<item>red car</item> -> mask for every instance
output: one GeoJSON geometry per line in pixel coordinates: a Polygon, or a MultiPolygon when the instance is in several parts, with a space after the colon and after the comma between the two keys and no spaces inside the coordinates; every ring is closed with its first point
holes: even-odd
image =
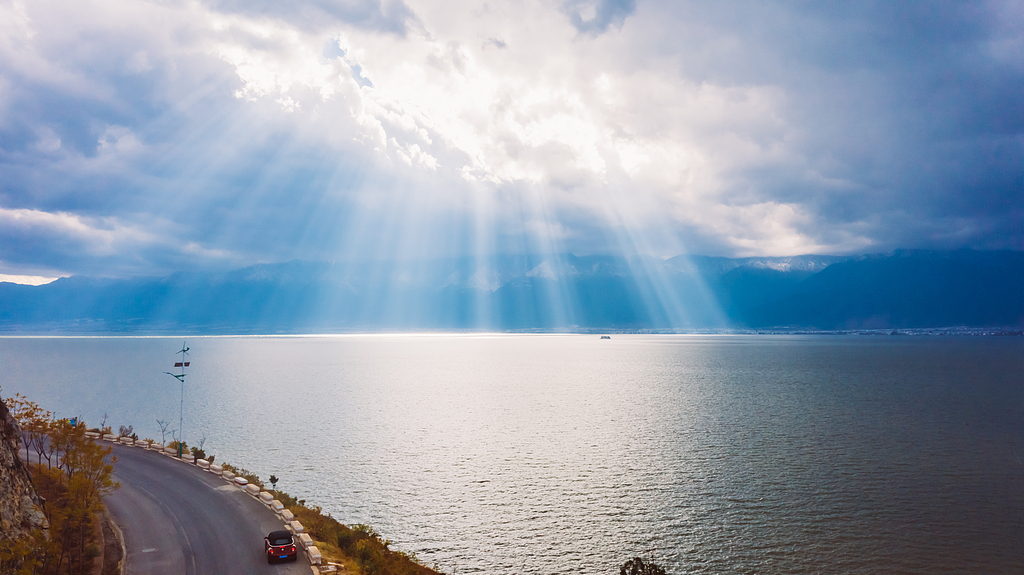
{"type": "Polygon", "coordinates": [[[272,563],[276,560],[297,560],[297,555],[293,537],[289,531],[282,530],[272,532],[265,537],[265,550],[268,563],[272,563]]]}

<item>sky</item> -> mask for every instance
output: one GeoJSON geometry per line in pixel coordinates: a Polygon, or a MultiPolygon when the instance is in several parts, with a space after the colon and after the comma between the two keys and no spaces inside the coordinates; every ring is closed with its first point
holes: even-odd
{"type": "Polygon", "coordinates": [[[150,276],[195,269],[232,269],[260,262],[394,260],[528,253],[760,256],[878,253],[899,249],[1024,249],[1024,3],[1017,1],[963,2],[595,1],[251,0],[0,0],[0,280],[39,284],[61,275],[150,276]]]}

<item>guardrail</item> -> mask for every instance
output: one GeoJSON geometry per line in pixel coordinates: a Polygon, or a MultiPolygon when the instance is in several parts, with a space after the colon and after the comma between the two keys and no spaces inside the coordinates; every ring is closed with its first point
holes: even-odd
{"type": "Polygon", "coordinates": [[[115,435],[92,432],[86,432],[86,437],[159,452],[171,458],[197,467],[214,475],[222,477],[230,484],[237,486],[243,492],[253,497],[276,514],[282,521],[286,529],[293,533],[311,565],[312,572],[315,574],[336,572],[334,566],[324,566],[321,570],[322,554],[315,545],[313,540],[292,512],[279,501],[273,498],[273,494],[261,490],[258,485],[250,484],[246,478],[236,476],[233,472],[224,470],[222,465],[212,463],[205,459],[197,459],[193,456],[184,454],[179,459],[177,448],[155,442],[145,442],[128,437],[120,437],[115,435]]]}

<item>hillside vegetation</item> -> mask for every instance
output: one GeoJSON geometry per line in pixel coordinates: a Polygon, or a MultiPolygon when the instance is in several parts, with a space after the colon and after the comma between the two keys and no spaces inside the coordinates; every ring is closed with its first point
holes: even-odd
{"type": "Polygon", "coordinates": [[[439,571],[422,565],[413,554],[390,549],[391,541],[384,538],[371,527],[361,524],[350,526],[344,525],[329,514],[325,514],[321,507],[307,504],[305,500],[298,499],[282,491],[267,487],[258,475],[245,469],[225,463],[224,467],[274,495],[276,499],[294,514],[305,530],[314,540],[325,561],[344,565],[350,573],[365,575],[440,575],[439,571]]]}
{"type": "Polygon", "coordinates": [[[71,575],[91,573],[95,557],[100,555],[97,536],[98,515],[104,510],[102,497],[118,487],[112,479],[113,468],[110,447],[103,447],[86,437],[85,422],[53,418],[52,414],[20,395],[2,400],[20,424],[19,432],[35,489],[44,501],[43,509],[48,529],[38,527],[26,536],[4,540],[0,546],[0,573],[49,575],[66,574],[71,575]]]}

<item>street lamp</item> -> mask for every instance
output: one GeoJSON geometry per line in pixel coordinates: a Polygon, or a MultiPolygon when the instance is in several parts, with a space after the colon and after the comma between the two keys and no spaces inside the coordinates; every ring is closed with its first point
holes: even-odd
{"type": "Polygon", "coordinates": [[[180,434],[178,441],[178,457],[182,459],[183,445],[183,403],[184,381],[186,376],[185,369],[190,365],[190,361],[185,361],[185,356],[189,355],[188,353],[189,349],[183,341],[183,348],[175,354],[182,354],[181,361],[174,364],[174,367],[181,369],[181,374],[176,374],[169,372],[164,372],[178,380],[181,384],[181,391],[179,411],[179,426],[178,430],[180,434]]]}

